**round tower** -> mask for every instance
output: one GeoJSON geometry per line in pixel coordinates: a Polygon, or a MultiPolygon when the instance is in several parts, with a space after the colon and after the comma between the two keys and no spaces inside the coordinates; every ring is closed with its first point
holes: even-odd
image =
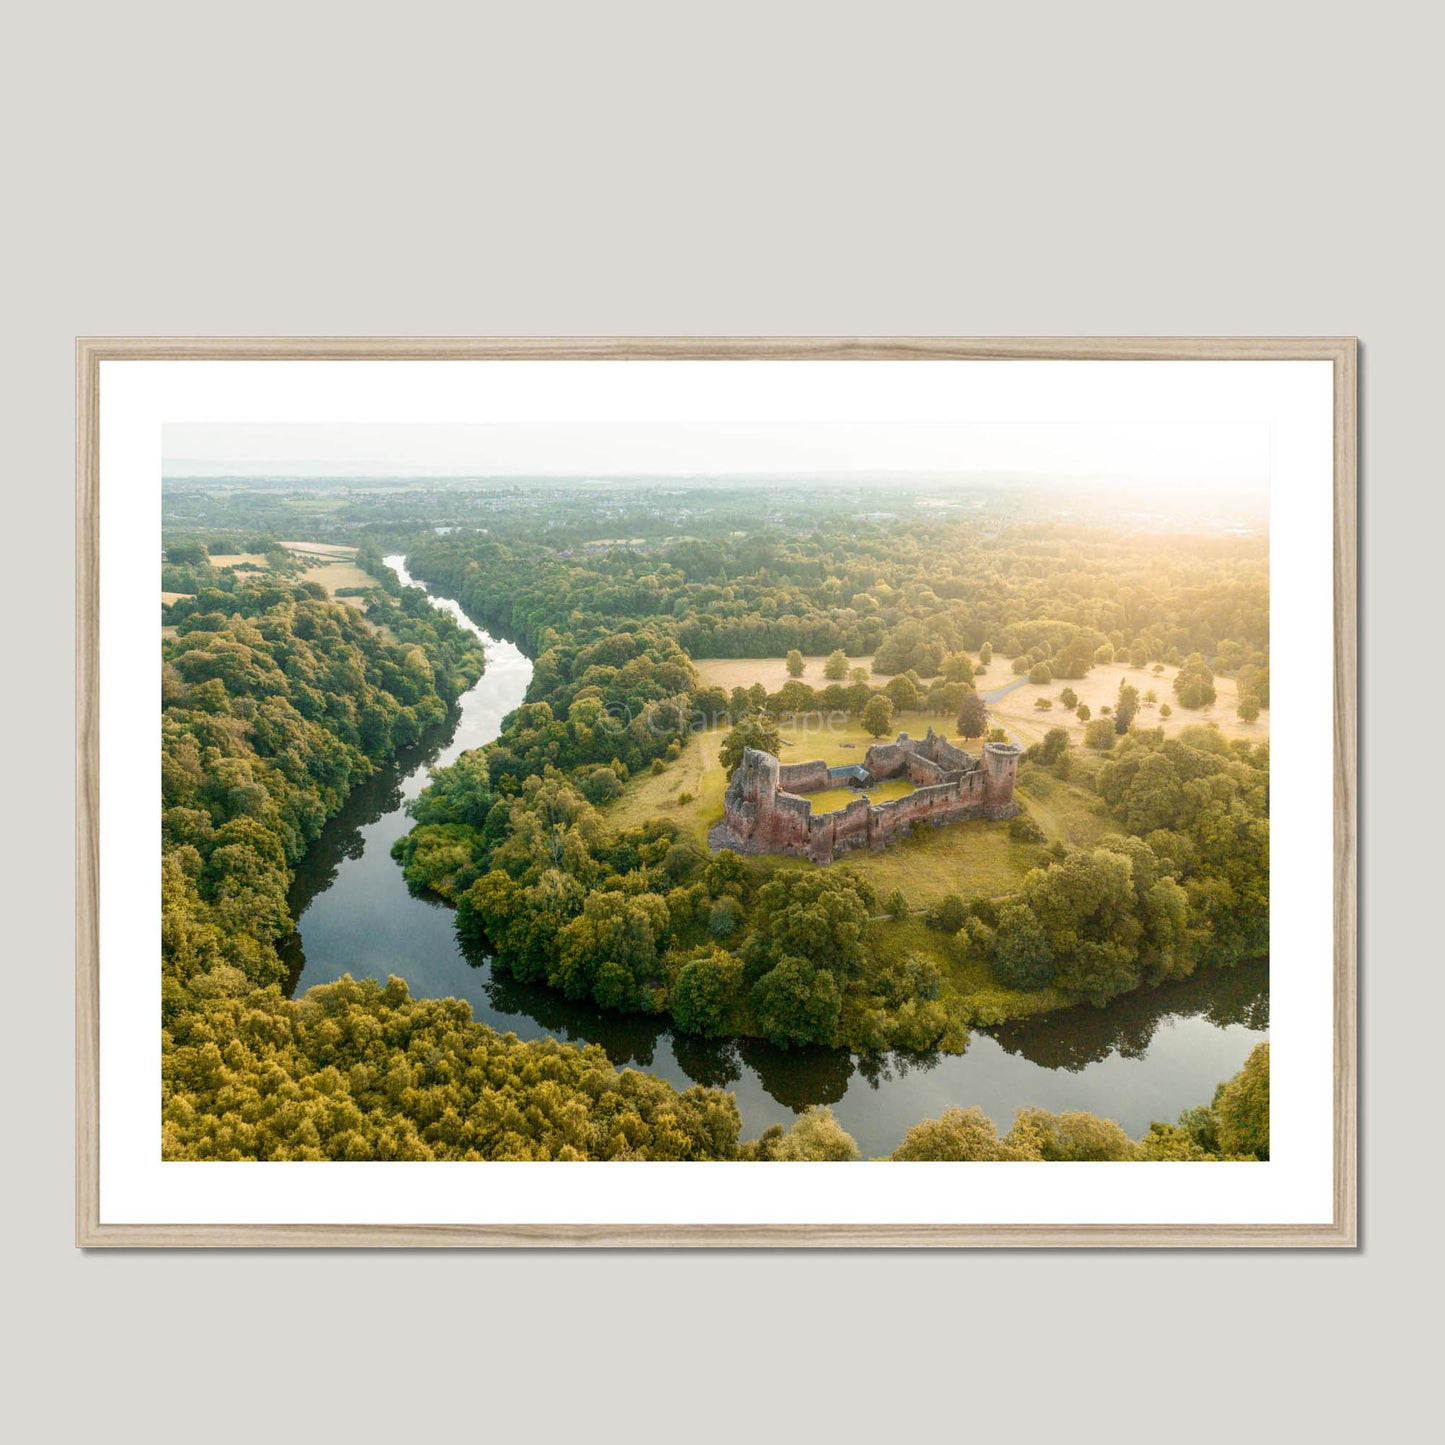
{"type": "Polygon", "coordinates": [[[983,763],[985,771],[984,798],[986,815],[991,818],[1001,818],[1013,816],[1021,810],[1013,800],[1013,792],[1021,749],[1014,744],[990,742],[985,744],[983,763]]]}

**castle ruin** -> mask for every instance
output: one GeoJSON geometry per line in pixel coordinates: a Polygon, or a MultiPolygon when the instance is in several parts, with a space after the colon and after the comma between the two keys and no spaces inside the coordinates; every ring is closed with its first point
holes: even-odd
{"type": "Polygon", "coordinates": [[[784,765],[774,755],[748,747],[725,793],[723,819],[709,831],[708,843],[715,850],[730,848],[743,853],[791,852],[827,864],[839,854],[856,848],[882,848],[919,822],[939,826],[972,817],[1007,819],[1022,811],[1012,798],[1020,749],[1012,744],[985,743],[982,761],[930,730],[922,741],[902,732],[894,742],[870,746],[862,763],[832,768],[820,760],[784,765]],[[841,810],[813,814],[806,794],[843,785],[864,790],[841,810]],[[904,777],[916,786],[909,795],[875,804],[865,794],[871,783],[904,777]]]}

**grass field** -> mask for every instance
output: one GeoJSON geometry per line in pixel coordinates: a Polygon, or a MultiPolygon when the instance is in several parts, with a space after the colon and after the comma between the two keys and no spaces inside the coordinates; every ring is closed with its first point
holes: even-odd
{"type": "MultiPolygon", "coordinates": [[[[375,579],[351,562],[338,560],[331,562],[320,561],[299,573],[299,580],[318,583],[334,595],[337,590],[343,588],[370,588],[378,585],[375,579]]],[[[364,606],[365,598],[345,597],[338,600],[364,606]]]]}
{"type": "MultiPolygon", "coordinates": [[[[354,561],[357,549],[351,546],[301,542],[285,542],[281,545],[300,560],[311,564],[299,573],[297,580],[321,585],[334,597],[339,589],[370,588],[378,585],[376,579],[357,566],[354,561]]],[[[365,597],[347,596],[336,599],[364,612],[368,609],[365,597]]]]}
{"type": "MultiPolygon", "coordinates": [[[[1025,744],[1039,741],[1051,727],[1067,727],[1075,744],[1081,744],[1085,725],[1058,701],[1060,693],[1068,686],[1097,718],[1101,705],[1114,705],[1121,681],[1127,681],[1143,695],[1152,689],[1157,694],[1158,704],[1142,703],[1134,725],[1149,728],[1162,727],[1167,737],[1197,722],[1215,722],[1226,737],[1259,741],[1269,738],[1269,712],[1263,711],[1256,722],[1247,725],[1236,717],[1238,694],[1234,678],[1216,676],[1217,699],[1210,707],[1190,710],[1180,706],[1171,686],[1179,668],[1166,665],[1158,675],[1150,666],[1140,668],[1111,664],[1094,667],[1083,680],[1056,680],[1047,685],[1024,683],[989,707],[990,721],[1014,731],[1025,744]],[[1035,703],[1041,696],[1053,700],[1052,710],[1037,710],[1035,703]],[[1170,704],[1173,715],[1165,720],[1159,716],[1159,704],[1170,704]]],[[[1000,674],[996,665],[981,683],[982,690],[1004,686],[1015,679],[1012,673],[1000,674]]]]}
{"type": "MultiPolygon", "coordinates": [[[[1235,714],[1239,695],[1233,678],[1216,676],[1217,701],[1208,708],[1193,710],[1180,707],[1171,687],[1179,668],[1167,665],[1157,675],[1151,666],[1136,668],[1117,663],[1094,667],[1084,679],[1039,685],[1024,682],[988,708],[992,722],[1008,729],[1025,746],[1040,741],[1052,726],[1066,727],[1076,744],[1082,742],[1084,724],[1058,701],[1060,693],[1068,686],[1097,718],[1101,705],[1114,705],[1122,679],[1139,689],[1141,695],[1155,690],[1158,703],[1141,705],[1135,724],[1146,728],[1163,727],[1167,736],[1197,722],[1215,722],[1226,737],[1262,740],[1269,737],[1269,713],[1265,710],[1254,724],[1242,723],[1235,714]],[[1049,698],[1054,706],[1047,711],[1036,708],[1038,698],[1049,698]],[[1170,704],[1173,716],[1161,719],[1158,704],[1170,704]]],[[[777,692],[789,679],[784,658],[763,659],[694,659],[694,664],[706,682],[728,689],[760,682],[771,692],[777,692]]],[[[1019,681],[1006,659],[996,658],[978,681],[979,690],[986,694],[1019,681]]],[[[906,713],[895,718],[895,728],[923,733],[931,721],[939,731],[948,731],[927,714],[906,713]]],[[[807,657],[803,681],[816,688],[826,687],[823,657],[807,657]]],[[[850,668],[858,665],[870,670],[870,683],[881,687],[888,679],[871,673],[872,656],[849,659],[850,668]]]]}
{"type": "MultiPolygon", "coordinates": [[[[720,686],[729,692],[738,685],[745,688],[760,682],[771,692],[777,692],[790,679],[784,658],[764,659],[725,659],[694,659],[694,665],[707,683],[720,686]]],[[[818,689],[829,684],[823,673],[826,657],[811,656],[804,659],[805,669],[801,680],[818,689]]],[[[862,667],[871,673],[871,656],[849,659],[849,668],[862,667]]],[[[886,679],[878,678],[879,684],[886,679]]]]}
{"type": "Polygon", "coordinates": [[[234,567],[264,570],[269,569],[265,554],[251,553],[212,555],[209,559],[210,565],[219,569],[234,567]]]}
{"type": "Polygon", "coordinates": [[[928,907],[955,893],[966,899],[1003,896],[1017,891],[1028,871],[1044,862],[1040,847],[1011,840],[1007,824],[983,819],[969,819],[939,828],[923,828],[877,851],[859,850],[842,856],[848,867],[869,882],[882,899],[898,889],[913,908],[928,907]]]}
{"type": "Polygon", "coordinates": [[[610,825],[619,828],[633,828],[661,815],[688,831],[700,843],[705,844],[707,830],[722,817],[726,780],[716,756],[726,731],[716,729],[691,735],[679,759],[659,774],[643,772],[629,782],[623,795],[605,810],[610,825]],[[690,802],[680,803],[681,795],[690,795],[690,802]]]}
{"type": "Polygon", "coordinates": [[[914,786],[908,779],[890,779],[870,786],[864,790],[857,790],[850,787],[831,788],[814,792],[806,796],[813,813],[820,814],[843,809],[865,793],[872,803],[881,803],[905,796],[914,791],[914,786]]]}

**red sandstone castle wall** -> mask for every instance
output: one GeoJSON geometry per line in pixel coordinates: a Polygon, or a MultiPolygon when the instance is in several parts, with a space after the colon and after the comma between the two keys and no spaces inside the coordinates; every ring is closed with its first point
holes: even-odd
{"type": "Polygon", "coordinates": [[[828,769],[821,761],[782,766],[773,756],[748,749],[725,794],[724,819],[709,834],[713,847],[734,847],[746,852],[790,852],[825,864],[842,852],[861,847],[880,848],[919,822],[939,825],[981,815],[1000,820],[1021,811],[1012,798],[1019,748],[988,744],[981,765],[930,731],[923,743],[914,743],[904,734],[894,743],[870,747],[864,764],[877,779],[905,773],[921,785],[909,796],[876,805],[860,797],[842,810],[814,816],[806,798],[786,790],[785,783],[810,792],[829,785],[828,769]],[[973,766],[961,774],[942,765],[958,756],[973,766]]]}
{"type": "Polygon", "coordinates": [[[831,786],[828,767],[821,759],[793,764],[780,764],[778,781],[780,790],[792,793],[805,793],[827,789],[831,786]]]}

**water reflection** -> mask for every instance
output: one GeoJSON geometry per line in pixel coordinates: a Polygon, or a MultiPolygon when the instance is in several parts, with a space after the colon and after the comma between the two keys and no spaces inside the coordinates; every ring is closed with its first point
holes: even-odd
{"type": "MultiPolygon", "coordinates": [[[[315,900],[335,885],[344,862],[361,860],[367,848],[367,829],[390,815],[399,814],[404,802],[403,786],[414,774],[430,774],[461,718],[461,710],[454,707],[443,722],[425,732],[415,745],[398,753],[393,761],[356,787],[297,865],[287,898],[292,919],[300,920],[315,900]]],[[[302,933],[298,928],[278,941],[277,948],[288,968],[286,995],[293,995],[306,963],[302,933]]]]}
{"type": "Polygon", "coordinates": [[[1086,1006],[998,1026],[988,1032],[1008,1054],[1016,1054],[1044,1068],[1076,1072],[1113,1055],[1143,1059],[1163,1022],[1187,1018],[1202,1018],[1222,1029],[1236,1024],[1254,1033],[1264,1033],[1269,1027],[1268,964],[1262,961],[1225,969],[1203,969],[1189,979],[1122,996],[1100,1010],[1086,1006]]]}

